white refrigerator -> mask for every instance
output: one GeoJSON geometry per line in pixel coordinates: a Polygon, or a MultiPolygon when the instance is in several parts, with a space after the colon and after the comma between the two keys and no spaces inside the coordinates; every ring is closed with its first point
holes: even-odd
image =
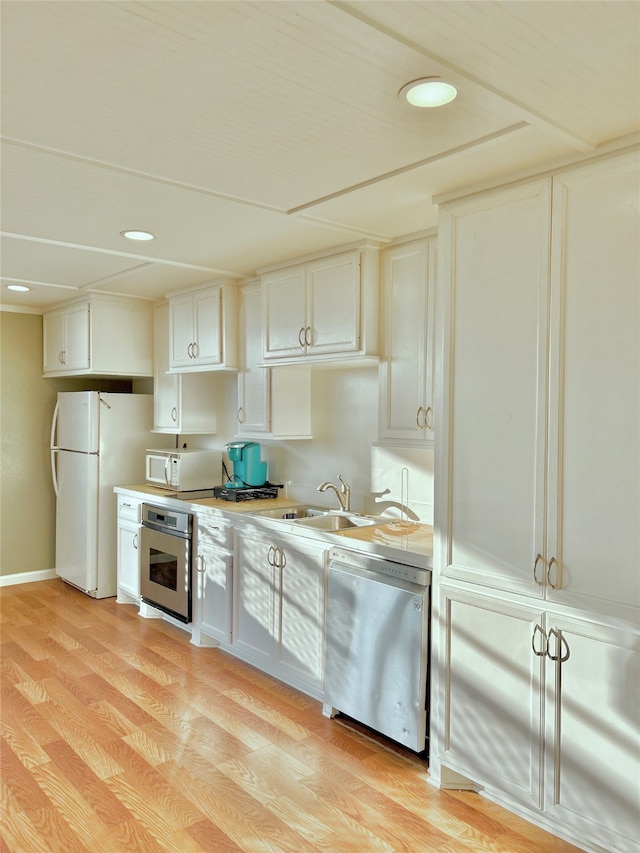
{"type": "Polygon", "coordinates": [[[83,391],[82,392],[59,392],[51,426],[51,461],[53,484],[56,496],[56,573],[65,581],[93,597],[100,598],[116,595],[117,583],[117,502],[113,487],[119,484],[145,483],[145,453],[153,426],[153,396],[144,394],[120,394],[83,391]]]}

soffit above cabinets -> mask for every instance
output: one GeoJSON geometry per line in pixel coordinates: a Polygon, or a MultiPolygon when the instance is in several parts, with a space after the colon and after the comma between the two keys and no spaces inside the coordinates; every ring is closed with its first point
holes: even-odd
{"type": "Polygon", "coordinates": [[[437,224],[433,196],[553,160],[592,151],[612,140],[639,131],[640,5],[634,3],[576,2],[309,2],[224,0],[202,3],[186,2],[2,3],[2,304],[44,309],[79,292],[98,290],[150,299],[218,277],[248,277],[259,268],[364,238],[384,242],[437,224]],[[408,79],[437,74],[456,84],[459,98],[440,110],[413,110],[396,97],[408,79]],[[146,228],[158,237],[150,243],[132,244],[119,235],[124,228],[146,228]],[[13,282],[32,286],[30,293],[14,294],[5,287],[13,282]]]}

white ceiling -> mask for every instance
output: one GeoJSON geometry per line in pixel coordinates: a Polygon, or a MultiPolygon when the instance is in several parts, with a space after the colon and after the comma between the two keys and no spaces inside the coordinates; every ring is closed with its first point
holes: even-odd
{"type": "Polygon", "coordinates": [[[640,113],[640,2],[515,2],[442,2],[287,0],[192,2],[3,2],[1,13],[2,305],[41,309],[91,290],[151,298],[224,276],[250,277],[258,268],[368,237],[383,242],[436,225],[433,196],[551,161],[590,152],[638,132],[640,113]],[[458,87],[459,97],[441,110],[414,110],[397,98],[398,91],[409,79],[439,74],[458,87]],[[119,236],[125,228],[147,229],[158,236],[152,243],[134,244],[119,236]],[[5,287],[12,282],[29,284],[31,292],[17,295],[5,287]]]}

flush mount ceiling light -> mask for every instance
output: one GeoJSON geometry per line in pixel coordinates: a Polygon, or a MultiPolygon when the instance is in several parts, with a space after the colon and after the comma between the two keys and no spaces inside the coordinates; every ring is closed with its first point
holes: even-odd
{"type": "Polygon", "coordinates": [[[398,94],[399,98],[405,98],[411,105],[422,108],[429,108],[442,106],[452,101],[457,96],[457,90],[453,85],[446,82],[437,77],[427,77],[417,79],[408,83],[401,88],[398,94]]]}
{"type": "Polygon", "coordinates": [[[27,286],[14,284],[15,285],[7,285],[7,289],[14,291],[21,292],[29,292],[31,288],[27,286]]]}
{"type": "Polygon", "coordinates": [[[155,239],[155,235],[149,232],[140,230],[125,230],[119,233],[126,239],[137,241],[149,241],[155,239]]]}

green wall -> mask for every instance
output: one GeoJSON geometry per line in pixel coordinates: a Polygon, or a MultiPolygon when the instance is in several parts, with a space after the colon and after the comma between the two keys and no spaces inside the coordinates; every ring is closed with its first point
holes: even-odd
{"type": "Polygon", "coordinates": [[[131,381],[91,379],[43,379],[42,374],[42,315],[0,311],[0,576],[54,569],[55,562],[55,496],[52,485],[49,448],[51,422],[58,391],[93,390],[123,392],[131,390],[131,381]]]}

